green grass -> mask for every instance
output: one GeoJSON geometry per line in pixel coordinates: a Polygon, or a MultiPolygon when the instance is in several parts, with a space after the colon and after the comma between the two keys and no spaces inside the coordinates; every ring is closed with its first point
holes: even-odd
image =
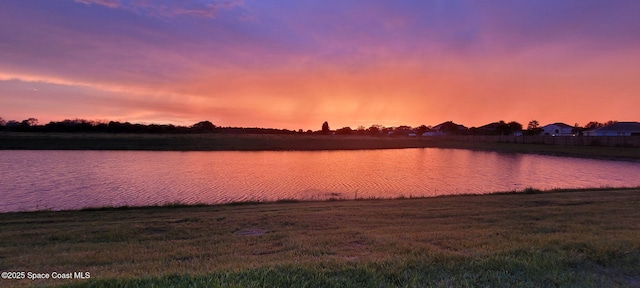
{"type": "Polygon", "coordinates": [[[616,160],[629,160],[636,161],[640,160],[640,147],[613,147],[591,146],[576,146],[556,145],[534,144],[511,143],[489,142],[459,141],[444,140],[440,140],[432,147],[467,149],[489,151],[497,151],[511,153],[520,153],[537,154],[586,158],[590,158],[616,160]]]}
{"type": "Polygon", "coordinates": [[[563,156],[607,159],[640,160],[640,147],[613,147],[552,145],[448,140],[440,137],[389,137],[343,136],[295,135],[246,135],[224,134],[117,134],[95,133],[34,133],[0,132],[0,150],[14,149],[25,150],[145,150],[168,151],[277,151],[300,150],[308,151],[323,150],[393,149],[400,148],[451,148],[506,152],[511,153],[528,153],[563,156]]]}
{"type": "Polygon", "coordinates": [[[0,271],[32,271],[36,272],[69,271],[90,271],[90,280],[0,281],[0,286],[67,285],[74,287],[199,287],[203,286],[244,287],[512,287],[637,287],[640,283],[640,198],[640,188],[628,189],[595,189],[591,191],[517,193],[496,195],[444,197],[413,199],[306,202],[286,201],[262,204],[202,206],[173,206],[118,209],[98,209],[82,211],[49,211],[0,214],[0,271]]]}
{"type": "Polygon", "coordinates": [[[210,134],[117,134],[95,133],[26,133],[6,132],[0,134],[0,149],[68,150],[159,150],[188,151],[226,151],[233,150],[237,151],[278,150],[343,150],[366,149],[410,148],[422,148],[425,144],[415,138],[370,137],[366,136],[344,137],[309,135],[294,135],[210,134]]]}

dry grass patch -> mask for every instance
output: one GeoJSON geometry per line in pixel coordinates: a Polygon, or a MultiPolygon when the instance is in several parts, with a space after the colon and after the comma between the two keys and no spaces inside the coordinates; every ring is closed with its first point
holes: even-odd
{"type": "MultiPolygon", "coordinates": [[[[640,274],[640,190],[623,190],[443,197],[418,199],[339,201],[206,206],[196,207],[167,207],[0,214],[0,271],[91,271],[91,280],[74,280],[74,284],[110,287],[125,286],[203,286],[421,286],[430,285],[448,287],[471,286],[575,286],[579,287],[620,286],[634,287],[640,274]]],[[[63,281],[3,281],[2,286],[57,285],[68,283],[63,281]]]]}

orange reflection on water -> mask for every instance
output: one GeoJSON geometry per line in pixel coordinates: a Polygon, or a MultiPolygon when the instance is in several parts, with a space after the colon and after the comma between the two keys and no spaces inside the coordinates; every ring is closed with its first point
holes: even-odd
{"type": "Polygon", "coordinates": [[[0,212],[51,209],[77,209],[86,207],[150,205],[172,203],[223,203],[241,201],[271,201],[285,199],[312,200],[332,199],[418,197],[470,193],[484,193],[519,190],[529,187],[540,189],[612,186],[640,186],[640,163],[568,158],[435,148],[355,151],[275,152],[169,152],[115,151],[0,151],[0,167],[8,167],[0,176],[0,193],[5,197],[0,206],[0,212]]]}

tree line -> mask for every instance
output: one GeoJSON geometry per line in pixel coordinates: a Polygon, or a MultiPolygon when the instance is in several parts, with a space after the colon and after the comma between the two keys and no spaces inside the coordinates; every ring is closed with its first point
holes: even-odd
{"type": "MultiPolygon", "coordinates": [[[[414,127],[403,125],[395,127],[387,127],[375,124],[368,127],[360,126],[354,129],[348,126],[333,130],[329,126],[327,121],[323,122],[320,130],[313,131],[300,129],[296,130],[250,127],[219,127],[208,121],[201,121],[190,126],[183,126],[168,124],[146,124],[112,121],[96,121],[81,119],[68,119],[61,121],[52,121],[41,126],[36,118],[29,118],[21,121],[11,120],[7,121],[0,117],[0,131],[27,132],[56,132],[71,133],[75,132],[88,133],[140,133],[163,134],[208,133],[243,134],[308,134],[331,135],[363,135],[378,136],[383,135],[398,136],[422,135],[427,132],[436,135],[513,135],[519,133],[527,135],[538,135],[543,131],[537,120],[529,121],[525,131],[522,124],[514,121],[509,122],[501,121],[494,122],[480,127],[474,127],[468,128],[463,125],[448,121],[435,126],[422,125],[414,127]]],[[[574,134],[579,135],[584,131],[602,127],[617,122],[611,121],[601,123],[596,121],[592,121],[583,126],[574,125],[574,134]]]]}
{"type": "Polygon", "coordinates": [[[61,121],[52,121],[43,125],[39,125],[37,118],[29,118],[22,121],[11,120],[7,121],[0,117],[0,131],[25,132],[50,132],[73,133],[137,133],[160,134],[181,134],[204,133],[252,134],[291,134],[297,132],[284,129],[260,128],[232,127],[219,127],[208,121],[201,121],[190,126],[183,126],[168,124],[144,124],[113,121],[105,122],[80,119],[68,119],[61,121]]]}
{"type": "MultiPolygon", "coordinates": [[[[403,125],[395,127],[385,127],[381,125],[373,125],[368,128],[360,126],[356,129],[345,127],[330,131],[328,122],[324,122],[320,131],[321,134],[350,135],[388,135],[393,136],[422,135],[425,133],[431,133],[434,135],[529,135],[540,135],[543,131],[542,127],[537,120],[531,120],[525,130],[522,124],[514,121],[506,122],[502,120],[478,127],[467,127],[463,125],[448,121],[435,126],[430,126],[422,125],[415,127],[403,125]]],[[[602,127],[618,122],[616,121],[608,121],[603,123],[595,121],[592,121],[583,126],[576,123],[572,129],[573,134],[580,135],[585,131],[602,127]]]]}

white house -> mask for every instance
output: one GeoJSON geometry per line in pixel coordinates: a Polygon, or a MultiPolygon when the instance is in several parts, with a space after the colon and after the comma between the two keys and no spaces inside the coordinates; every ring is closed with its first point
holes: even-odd
{"type": "Polygon", "coordinates": [[[566,124],[558,122],[558,123],[549,124],[545,126],[542,127],[543,131],[542,134],[544,135],[559,136],[572,136],[574,127],[566,124]]]}
{"type": "Polygon", "coordinates": [[[599,128],[583,132],[585,136],[631,136],[640,135],[640,122],[618,122],[613,124],[612,124],[599,128]]]}

